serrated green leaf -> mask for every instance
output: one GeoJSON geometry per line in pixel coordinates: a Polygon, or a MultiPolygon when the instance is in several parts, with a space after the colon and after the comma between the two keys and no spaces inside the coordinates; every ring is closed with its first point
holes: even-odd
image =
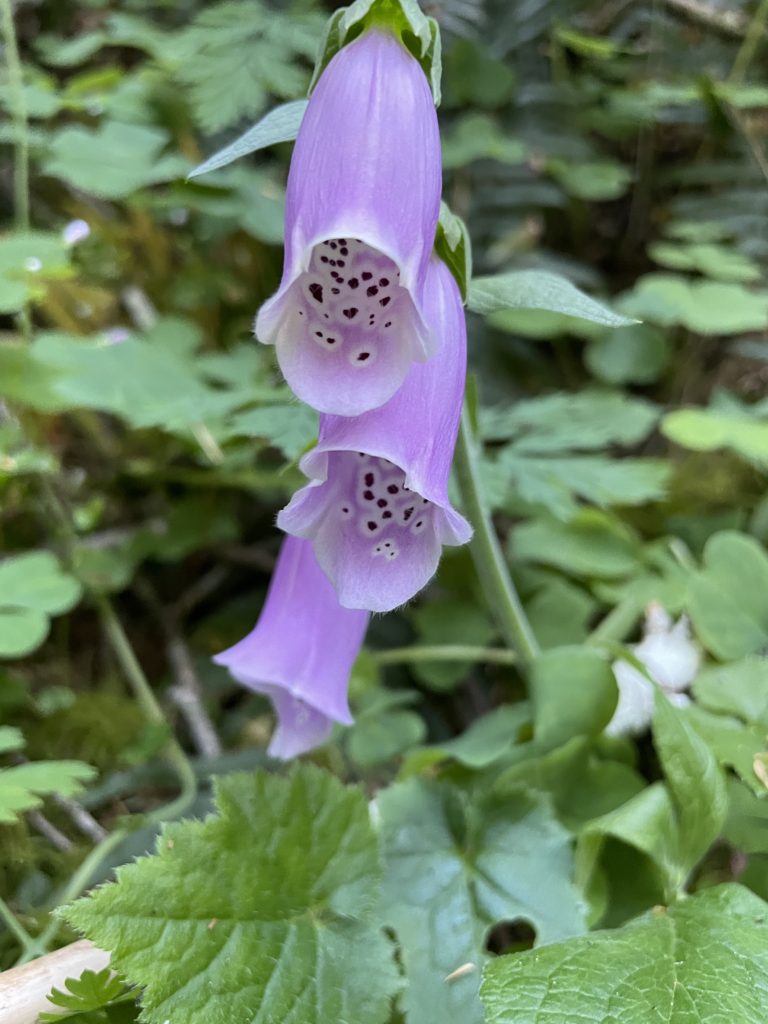
{"type": "Polygon", "coordinates": [[[510,550],[513,561],[530,561],[552,566],[574,575],[607,579],[623,578],[638,571],[641,551],[637,538],[622,522],[595,510],[584,510],[566,524],[544,519],[527,522],[518,527],[511,537],[510,550]]]}
{"type": "Polygon", "coordinates": [[[305,92],[309,78],[307,62],[313,58],[323,23],[321,15],[268,8],[257,0],[227,0],[203,8],[189,27],[177,37],[176,75],[188,87],[196,119],[203,130],[211,133],[259,115],[271,96],[291,100],[305,92]]]}
{"type": "Polygon", "coordinates": [[[658,907],[619,930],[604,931],[513,956],[500,957],[487,965],[481,992],[488,1024],[542,1024],[577,1021],[583,1024],[728,1024],[762,1024],[768,1014],[768,906],[754,894],[735,884],[706,890],[667,910],[658,907]]]}
{"type": "Polygon", "coordinates": [[[765,727],[748,725],[731,717],[712,713],[702,708],[692,706],[682,709],[683,718],[707,744],[719,765],[725,770],[733,770],[746,785],[758,796],[764,796],[766,792],[765,781],[756,773],[756,765],[762,770],[768,757],[768,735],[765,727]]]}
{"type": "Polygon", "coordinates": [[[381,911],[384,920],[394,929],[400,942],[407,981],[403,1005],[409,1024],[430,1020],[454,1024],[480,1024],[483,1015],[477,996],[480,966],[485,959],[485,935],[495,922],[522,919],[535,926],[539,942],[554,941],[558,936],[578,934],[584,929],[583,908],[571,881],[572,863],[568,834],[555,820],[546,801],[520,790],[507,792],[502,800],[468,798],[446,786],[414,780],[386,789],[379,800],[382,819],[386,870],[381,911]],[[453,979],[447,977],[462,966],[466,971],[453,979]]]}
{"type": "Polygon", "coordinates": [[[40,1014],[40,1024],[51,1024],[69,1019],[72,1014],[87,1013],[104,1008],[123,996],[126,988],[124,982],[112,972],[111,967],[106,967],[98,973],[87,969],[77,978],[69,978],[63,983],[67,991],[54,988],[47,997],[49,1002],[69,1012],[63,1014],[59,1012],[47,1012],[40,1014]]]}
{"type": "Polygon", "coordinates": [[[158,840],[158,853],[118,869],[116,881],[66,909],[67,920],[112,954],[112,965],[131,983],[143,988],[144,1019],[150,1024],[180,1019],[187,1024],[208,1024],[216,1019],[233,1024],[294,1020],[307,1024],[347,1021],[357,1024],[384,1024],[398,982],[389,942],[369,921],[381,878],[378,852],[364,796],[316,768],[304,764],[282,778],[262,772],[232,775],[216,782],[217,814],[202,821],[169,825],[158,840]]]}
{"type": "Polygon", "coordinates": [[[296,100],[282,105],[272,110],[253,126],[231,143],[223,148],[190,171],[186,178],[191,179],[224,167],[246,155],[273,145],[294,140],[298,134],[308,101],[304,100],[296,100]]]}
{"type": "Polygon", "coordinates": [[[702,858],[719,834],[727,815],[727,797],[723,775],[710,749],[691,726],[680,709],[674,708],[658,688],[655,694],[655,708],[652,728],[654,741],[667,781],[679,824],[679,842],[676,856],[681,871],[679,881],[683,882],[687,873],[702,858]]]}
{"type": "Polygon", "coordinates": [[[631,324],[634,320],[613,312],[581,291],[565,278],[546,271],[529,270],[525,271],[515,271],[495,276],[474,278],[469,289],[468,308],[474,312],[486,315],[499,310],[519,308],[547,310],[583,319],[608,326],[619,326],[631,324]]]}

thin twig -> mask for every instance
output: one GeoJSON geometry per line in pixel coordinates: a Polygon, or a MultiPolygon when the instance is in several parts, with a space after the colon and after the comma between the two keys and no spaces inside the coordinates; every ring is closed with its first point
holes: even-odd
{"type": "Polygon", "coordinates": [[[371,652],[372,659],[379,665],[403,664],[430,661],[444,661],[451,662],[466,661],[505,665],[513,665],[519,662],[516,652],[505,649],[465,645],[421,645],[371,652]]]}
{"type": "Polygon", "coordinates": [[[667,6],[706,26],[740,38],[744,36],[747,30],[748,21],[740,11],[732,10],[721,10],[698,0],[662,0],[667,6]]]}
{"type": "Polygon", "coordinates": [[[90,813],[76,801],[70,798],[55,794],[51,797],[57,805],[66,811],[79,831],[88,838],[97,843],[102,841],[109,834],[90,813]]]}
{"type": "Polygon", "coordinates": [[[45,818],[43,814],[36,810],[28,812],[27,817],[32,826],[42,835],[57,849],[62,852],[67,853],[73,849],[73,844],[71,840],[55,826],[45,818]]]}
{"type": "Polygon", "coordinates": [[[155,617],[165,637],[167,656],[175,682],[170,692],[170,697],[183,715],[198,751],[206,757],[218,757],[222,751],[218,736],[204,706],[202,689],[190,651],[178,627],[178,621],[173,613],[168,611],[147,579],[138,576],[133,587],[155,617]]]}

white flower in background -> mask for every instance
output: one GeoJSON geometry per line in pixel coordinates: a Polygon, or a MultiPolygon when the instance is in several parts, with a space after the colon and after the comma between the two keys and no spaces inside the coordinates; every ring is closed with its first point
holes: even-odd
{"type": "Polygon", "coordinates": [[[72,246],[88,238],[90,234],[90,226],[84,219],[76,219],[67,224],[62,233],[62,238],[66,245],[72,246]]]}
{"type": "MultiPolygon", "coordinates": [[[[670,702],[678,706],[684,706],[691,702],[686,693],[698,671],[701,658],[699,649],[691,637],[688,619],[683,615],[676,624],[659,603],[652,603],[647,607],[643,640],[629,649],[664,692],[670,702]]],[[[639,735],[650,726],[654,707],[654,686],[640,671],[626,661],[616,660],[612,666],[619,692],[618,704],[612,718],[605,731],[609,736],[639,735]]]]}

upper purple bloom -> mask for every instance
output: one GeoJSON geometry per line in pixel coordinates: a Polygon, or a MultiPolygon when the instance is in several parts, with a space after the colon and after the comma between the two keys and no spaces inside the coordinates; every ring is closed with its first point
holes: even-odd
{"type": "Polygon", "coordinates": [[[259,341],[275,345],[280,368],[298,397],[322,412],[353,417],[381,405],[395,393],[413,362],[428,359],[438,344],[421,312],[424,279],[435,236],[441,191],[441,153],[437,119],[431,92],[421,66],[393,36],[373,28],[337,53],[323,73],[311,97],[296,142],[288,176],[284,275],[278,291],[259,311],[254,328],[259,341]]]}
{"type": "Polygon", "coordinates": [[[301,460],[301,468],[311,480],[278,515],[278,525],[289,533],[312,540],[318,562],[333,583],[342,606],[385,613],[408,600],[425,585],[437,569],[442,545],[464,544],[471,536],[470,524],[451,507],[447,489],[462,404],[466,369],[466,325],[458,286],[445,264],[435,258],[429,265],[425,291],[425,314],[442,345],[439,356],[413,367],[401,389],[384,406],[358,417],[321,416],[318,445],[301,460]]]}
{"type": "Polygon", "coordinates": [[[369,617],[365,612],[342,608],[327,578],[319,567],[309,543],[289,536],[284,540],[257,626],[243,640],[214,659],[219,664],[226,666],[238,682],[270,698],[278,715],[278,726],[268,750],[272,756],[284,759],[292,758],[324,742],[330,734],[334,723],[352,724],[346,693],[351,667],[361,648],[369,617]]]}

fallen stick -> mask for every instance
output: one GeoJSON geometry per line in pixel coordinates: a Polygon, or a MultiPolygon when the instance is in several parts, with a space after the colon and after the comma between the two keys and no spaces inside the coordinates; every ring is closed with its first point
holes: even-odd
{"type": "Polygon", "coordinates": [[[46,1011],[56,1011],[57,1007],[48,1002],[47,996],[53,987],[63,989],[67,978],[77,978],[87,969],[98,972],[108,965],[110,956],[87,940],[81,940],[19,967],[0,973],[0,1024],[35,1024],[40,1013],[46,1011]]]}

